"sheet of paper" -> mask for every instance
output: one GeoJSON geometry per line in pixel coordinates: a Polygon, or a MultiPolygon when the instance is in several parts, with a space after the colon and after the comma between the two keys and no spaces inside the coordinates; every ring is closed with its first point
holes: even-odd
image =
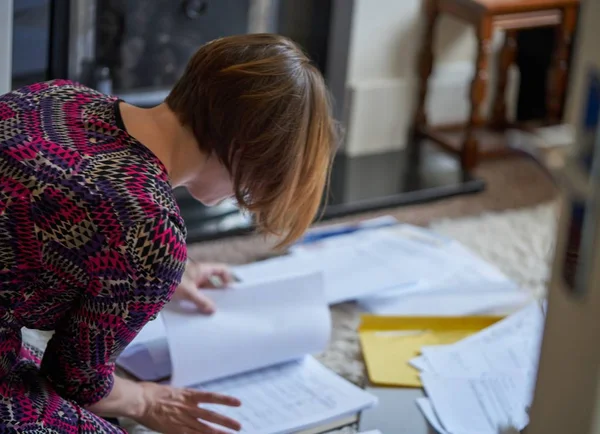
{"type": "Polygon", "coordinates": [[[372,254],[370,250],[375,249],[373,241],[360,240],[357,234],[335,237],[337,242],[334,247],[322,248],[318,245],[310,245],[313,250],[309,252],[298,253],[242,266],[234,267],[232,272],[244,282],[258,282],[266,278],[286,276],[301,271],[317,270],[323,272],[326,298],[329,304],[334,304],[350,300],[410,281],[411,277],[404,276],[372,254]],[[353,242],[343,242],[349,239],[353,242]]]}
{"type": "Polygon", "coordinates": [[[383,228],[378,231],[389,238],[399,241],[405,239],[411,240],[436,251],[436,252],[452,258],[456,261],[454,268],[440,270],[436,270],[436,276],[441,277],[441,271],[445,271],[444,280],[450,281],[455,276],[460,277],[461,281],[451,283],[462,284],[484,280],[491,282],[504,282],[508,280],[506,276],[498,269],[482,259],[460,243],[430,230],[412,225],[403,224],[388,228],[383,228]],[[469,280],[469,276],[472,276],[472,280],[469,280]]]}
{"type": "Polygon", "coordinates": [[[442,267],[435,267],[435,273],[428,273],[419,281],[382,291],[360,300],[361,306],[367,311],[382,315],[444,315],[453,316],[483,314],[506,314],[514,312],[529,302],[531,298],[497,268],[487,263],[456,241],[448,240],[426,230],[401,224],[398,228],[383,229],[379,231],[403,237],[407,236],[426,245],[452,260],[442,267]]]}
{"type": "Polygon", "coordinates": [[[216,291],[211,291],[210,295],[218,307],[216,313],[210,316],[203,316],[171,306],[163,311],[167,331],[169,351],[173,368],[171,383],[177,386],[187,386],[213,380],[283,362],[324,350],[328,344],[331,332],[330,312],[324,298],[322,274],[311,273],[253,284],[237,285],[233,288],[216,291]]]}
{"type": "Polygon", "coordinates": [[[412,288],[400,288],[393,290],[389,290],[370,298],[359,300],[360,306],[369,312],[380,315],[421,315],[454,316],[501,314],[513,313],[531,302],[531,296],[520,290],[512,282],[490,282],[482,280],[476,283],[458,284],[445,282],[433,283],[424,282],[412,288]]]}
{"type": "Polygon", "coordinates": [[[197,388],[235,396],[243,402],[240,408],[232,408],[209,405],[202,406],[237,419],[242,425],[242,434],[283,434],[292,433],[330,422],[343,417],[350,416],[376,403],[376,397],[355,386],[332,372],[311,357],[307,357],[302,360],[272,367],[206,384],[197,388]]]}
{"type": "Polygon", "coordinates": [[[277,277],[295,273],[299,270],[321,270],[324,274],[326,298],[330,304],[362,298],[393,288],[409,288],[419,282],[429,278],[435,269],[435,276],[449,276],[462,266],[455,255],[447,253],[433,244],[415,240],[410,237],[400,236],[393,236],[392,229],[377,229],[350,234],[327,239],[322,242],[310,244],[297,248],[293,254],[257,263],[234,267],[233,271],[242,281],[253,282],[273,276],[277,277]]]}
{"type": "Polygon", "coordinates": [[[121,354],[117,360],[117,365],[136,377],[141,380],[148,381],[154,381],[166,378],[171,375],[171,362],[166,339],[166,331],[162,315],[159,314],[156,319],[147,323],[133,340],[121,354]]]}
{"type": "Polygon", "coordinates": [[[497,434],[501,427],[512,426],[522,429],[527,425],[528,421],[526,410],[526,382],[524,377],[517,373],[475,378],[442,376],[430,373],[422,373],[421,376],[425,391],[444,429],[452,433],[487,434],[497,434]]]}
{"type": "Polygon", "coordinates": [[[473,376],[506,371],[513,372],[521,372],[531,378],[535,377],[543,329],[544,317],[540,306],[534,302],[530,306],[506,318],[478,333],[472,335],[454,344],[443,346],[422,347],[421,351],[427,362],[427,366],[430,371],[441,375],[449,371],[459,375],[473,376]]]}
{"type": "Polygon", "coordinates": [[[440,374],[450,371],[462,375],[477,376],[505,372],[517,371],[534,376],[537,369],[537,346],[532,346],[517,336],[511,339],[495,345],[482,345],[473,347],[468,351],[455,350],[451,345],[444,347],[423,348],[422,353],[427,361],[426,369],[430,372],[440,374]]]}
{"type": "Polygon", "coordinates": [[[254,283],[285,277],[303,272],[318,272],[320,269],[316,263],[311,263],[308,261],[302,261],[295,255],[284,255],[286,256],[277,257],[261,261],[232,267],[231,269],[234,274],[238,278],[244,283],[254,283]]]}
{"type": "MultiPolygon", "coordinates": [[[[452,434],[445,430],[438,418],[432,405],[428,398],[417,398],[416,402],[423,415],[427,421],[435,431],[439,434],[452,434]]],[[[454,434],[460,434],[459,432],[454,434]]]]}
{"type": "Polygon", "coordinates": [[[380,430],[372,430],[368,431],[364,431],[358,434],[382,434],[380,430]]]}
{"type": "Polygon", "coordinates": [[[291,252],[304,248],[302,246],[310,243],[321,242],[329,238],[337,237],[354,231],[365,230],[370,230],[397,225],[399,221],[392,216],[387,215],[364,220],[357,222],[342,223],[319,226],[307,230],[303,237],[295,244],[290,247],[291,252]]]}
{"type": "Polygon", "coordinates": [[[424,371],[428,370],[428,363],[426,358],[422,356],[417,356],[409,361],[409,364],[416,369],[420,371],[424,371]]]}
{"type": "Polygon", "coordinates": [[[456,344],[458,346],[467,346],[478,343],[488,343],[495,344],[504,339],[510,339],[516,335],[518,335],[532,343],[538,342],[543,330],[545,320],[543,312],[538,302],[532,302],[528,306],[498,322],[476,334],[472,335],[456,344]]]}

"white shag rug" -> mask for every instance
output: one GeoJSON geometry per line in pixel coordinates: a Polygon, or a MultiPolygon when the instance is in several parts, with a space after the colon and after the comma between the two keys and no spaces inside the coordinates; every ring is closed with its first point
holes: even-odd
{"type": "MultiPolygon", "coordinates": [[[[554,202],[530,208],[485,214],[474,217],[436,221],[431,224],[431,229],[461,242],[483,258],[499,267],[502,271],[536,297],[544,295],[549,275],[549,264],[551,260],[555,238],[557,214],[557,206],[554,202]]],[[[367,382],[356,331],[359,321],[359,312],[355,304],[347,303],[332,308],[334,331],[329,349],[318,357],[324,364],[354,383],[362,386],[367,382]]],[[[40,348],[44,347],[49,335],[43,332],[24,330],[24,340],[40,348]]],[[[129,421],[123,420],[124,427],[131,433],[150,433],[146,429],[129,421]]],[[[338,432],[338,434],[348,434],[356,432],[352,427],[338,432]]]]}

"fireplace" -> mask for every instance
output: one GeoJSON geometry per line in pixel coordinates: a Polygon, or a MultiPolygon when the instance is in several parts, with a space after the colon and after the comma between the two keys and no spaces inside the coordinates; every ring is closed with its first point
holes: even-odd
{"type": "Polygon", "coordinates": [[[109,81],[112,92],[133,103],[144,105],[154,105],[160,103],[183,71],[188,60],[201,44],[224,35],[246,33],[248,29],[249,0],[214,0],[210,1],[190,0],[180,1],[164,0],[141,1],[137,0],[97,0],[96,12],[97,16],[97,26],[95,50],[95,82],[109,81]]]}

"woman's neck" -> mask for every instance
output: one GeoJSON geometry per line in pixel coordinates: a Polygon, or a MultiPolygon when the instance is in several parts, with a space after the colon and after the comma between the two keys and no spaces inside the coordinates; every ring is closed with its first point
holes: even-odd
{"type": "Polygon", "coordinates": [[[121,103],[120,107],[123,120],[128,133],[153,152],[161,161],[167,169],[173,188],[183,185],[198,172],[207,159],[200,150],[190,130],[182,126],[175,113],[164,103],[149,109],[145,109],[133,106],[126,103],[121,103]]]}

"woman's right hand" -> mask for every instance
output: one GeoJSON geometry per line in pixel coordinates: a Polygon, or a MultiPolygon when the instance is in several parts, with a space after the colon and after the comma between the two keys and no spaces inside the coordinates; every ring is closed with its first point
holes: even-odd
{"type": "Polygon", "coordinates": [[[232,430],[238,431],[242,428],[237,421],[209,410],[200,408],[198,404],[217,404],[236,407],[241,405],[240,401],[235,398],[214,393],[190,389],[180,389],[165,385],[144,382],[139,384],[142,389],[142,400],[143,404],[140,409],[140,414],[133,418],[146,427],[159,432],[169,434],[227,434],[231,432],[214,428],[206,423],[216,424],[232,430]]]}

